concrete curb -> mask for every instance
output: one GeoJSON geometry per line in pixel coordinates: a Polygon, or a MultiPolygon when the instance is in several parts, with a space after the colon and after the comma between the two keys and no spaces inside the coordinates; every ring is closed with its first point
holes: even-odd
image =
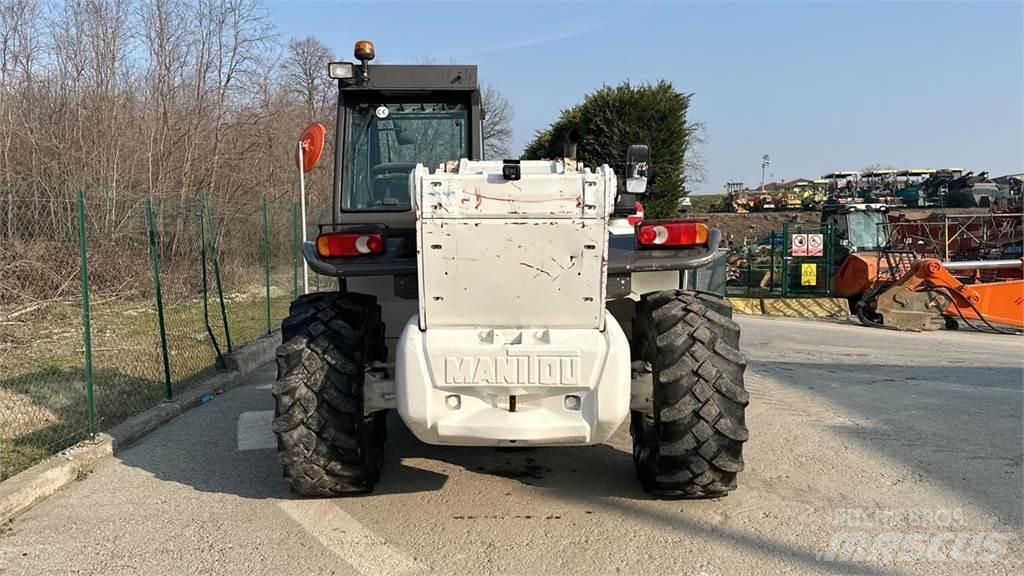
{"type": "Polygon", "coordinates": [[[842,298],[832,298],[821,297],[817,298],[787,298],[763,299],[762,304],[765,316],[778,316],[796,318],[847,318],[850,314],[849,304],[847,300],[842,298]]]}
{"type": "Polygon", "coordinates": [[[179,395],[175,400],[159,404],[113,427],[106,433],[97,434],[96,440],[84,441],[0,483],[0,524],[6,523],[39,503],[69,484],[91,473],[103,461],[179,415],[209,400],[213,396],[244,383],[254,372],[274,358],[275,351],[281,340],[280,332],[276,332],[259,339],[225,356],[225,363],[229,371],[218,373],[179,395]]]}
{"type": "Polygon", "coordinates": [[[841,298],[820,297],[812,298],[740,298],[728,297],[734,311],[743,314],[798,318],[847,318],[850,314],[848,300],[841,298]]]}

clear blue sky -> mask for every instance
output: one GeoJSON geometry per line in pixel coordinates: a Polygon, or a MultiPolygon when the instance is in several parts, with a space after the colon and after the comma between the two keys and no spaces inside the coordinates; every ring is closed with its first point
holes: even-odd
{"type": "Polygon", "coordinates": [[[708,175],[696,192],[719,192],[727,180],[739,179],[752,186],[760,180],[760,154],[771,154],[773,178],[816,177],[833,170],[857,170],[874,163],[906,167],[963,167],[996,175],[1024,171],[1024,2],[907,3],[765,2],[727,3],[677,2],[567,2],[377,3],[280,1],[268,5],[284,37],[316,35],[349,60],[353,41],[362,37],[375,41],[379,63],[410,63],[428,56],[440,62],[477,63],[483,79],[492,83],[510,98],[515,108],[515,147],[517,151],[568,107],[602,84],[668,79],[681,91],[694,93],[689,117],[707,124],[710,140],[704,149],[708,175]]]}

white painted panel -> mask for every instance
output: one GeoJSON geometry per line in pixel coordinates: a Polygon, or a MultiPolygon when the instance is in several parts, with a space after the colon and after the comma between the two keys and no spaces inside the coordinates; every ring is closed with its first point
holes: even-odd
{"type": "Polygon", "coordinates": [[[421,186],[421,218],[497,218],[516,219],[540,217],[545,218],[604,218],[608,201],[605,195],[605,173],[567,172],[561,161],[533,161],[520,163],[521,180],[507,180],[502,176],[502,162],[472,162],[464,159],[458,164],[457,171],[429,173],[425,168],[418,169],[412,178],[421,186]]]}
{"type": "Polygon", "coordinates": [[[248,411],[240,414],[237,423],[237,445],[239,451],[267,449],[273,449],[277,447],[277,440],[272,430],[271,424],[274,417],[274,410],[266,411],[248,411]]]}
{"type": "Polygon", "coordinates": [[[615,175],[605,165],[595,172],[568,170],[561,161],[533,161],[520,163],[521,179],[505,180],[501,175],[502,163],[464,161],[433,173],[420,165],[412,175],[418,220],[420,327],[504,327],[603,328],[608,235],[607,219],[615,201],[615,175]]]}
{"type": "Polygon", "coordinates": [[[582,220],[471,220],[426,220],[422,222],[422,266],[424,279],[422,295],[428,326],[572,327],[600,329],[604,306],[603,264],[607,239],[606,229],[597,222],[582,220]]]}

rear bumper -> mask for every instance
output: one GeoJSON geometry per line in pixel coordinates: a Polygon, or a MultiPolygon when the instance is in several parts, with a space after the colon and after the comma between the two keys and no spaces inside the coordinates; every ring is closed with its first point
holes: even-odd
{"type": "Polygon", "coordinates": [[[648,272],[696,269],[708,265],[716,258],[722,237],[720,229],[712,228],[709,232],[707,246],[676,250],[636,250],[634,235],[611,236],[609,242],[608,275],[623,275],[635,272],[648,272]]]}
{"type": "MultiPolygon", "coordinates": [[[[647,272],[696,269],[707,265],[715,259],[722,240],[721,230],[711,228],[707,246],[677,250],[636,250],[633,235],[613,235],[609,237],[608,276],[622,276],[637,272],[647,272]]],[[[341,277],[378,276],[415,276],[417,272],[417,263],[415,255],[399,256],[394,255],[403,251],[399,240],[391,240],[385,255],[327,260],[319,259],[313,242],[304,242],[303,255],[310,268],[320,275],[341,277]]]]}
{"type": "Polygon", "coordinates": [[[431,444],[469,446],[548,445],[583,445],[604,442],[621,424],[629,413],[631,376],[628,342],[617,322],[608,317],[605,331],[581,329],[503,329],[437,328],[420,331],[417,317],[412,317],[401,334],[396,355],[395,381],[398,412],[408,427],[422,441],[431,444]],[[510,396],[515,396],[515,411],[510,410],[510,396]]]}

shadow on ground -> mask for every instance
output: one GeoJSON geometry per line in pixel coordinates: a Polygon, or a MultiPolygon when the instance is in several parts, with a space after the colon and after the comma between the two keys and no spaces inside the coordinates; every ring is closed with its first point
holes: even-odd
{"type": "MultiPolygon", "coordinates": [[[[636,479],[630,454],[606,445],[587,447],[492,449],[429,446],[418,441],[395,414],[389,420],[389,440],[382,478],[371,498],[439,491],[451,480],[452,467],[459,468],[458,477],[465,480],[468,473],[514,480],[582,508],[587,513],[614,514],[652,524],[683,536],[717,542],[748,554],[755,553],[816,569],[824,567],[816,558],[816,552],[736,528],[715,525],[705,519],[706,507],[685,513],[643,494],[636,479]]],[[[143,443],[120,453],[120,460],[161,480],[179,483],[203,492],[222,493],[250,499],[293,499],[274,459],[275,449],[237,450],[236,425],[240,413],[271,409],[270,391],[250,386],[229,392],[231,401],[213,400],[148,436],[143,443]]],[[[886,572],[865,564],[850,562],[831,562],[827,567],[831,573],[878,574],[886,572]]],[[[445,516],[439,522],[456,520],[445,516]]]]}
{"type": "MultiPolygon", "coordinates": [[[[827,364],[773,361],[752,362],[752,369],[785,385],[823,398],[849,419],[847,424],[831,424],[832,431],[887,459],[909,467],[920,475],[920,481],[933,482],[994,514],[1003,522],[1020,530],[1022,526],[1024,440],[1024,380],[1021,368],[983,365],[980,359],[977,365],[903,365],[856,363],[827,364]]],[[[768,398],[775,409],[801,412],[801,406],[782,406],[783,400],[768,398]]]]}
{"type": "MultiPolygon", "coordinates": [[[[866,363],[824,364],[772,361],[752,361],[751,373],[770,376],[786,386],[820,396],[860,425],[826,424],[829,429],[890,460],[904,464],[919,472],[923,481],[940,483],[944,488],[978,504],[1015,526],[1020,524],[1021,490],[1007,489],[1007,482],[1020,480],[1021,431],[1020,370],[985,366],[890,366],[873,364],[866,363]]],[[[887,573],[868,564],[833,562],[825,566],[817,561],[815,551],[732,526],[716,525],[708,520],[709,505],[665,506],[642,493],[636,480],[630,455],[611,446],[503,449],[435,447],[417,441],[396,415],[392,415],[382,480],[371,497],[439,491],[452,481],[472,481],[472,474],[510,479],[590,511],[610,513],[654,523],[668,531],[737,548],[738,553],[758,553],[819,570],[824,568],[833,573],[887,573]]],[[[271,410],[273,401],[266,386],[273,380],[273,369],[259,374],[255,383],[212,400],[153,433],[142,444],[124,451],[119,459],[162,480],[179,483],[205,492],[230,494],[249,499],[292,498],[274,459],[275,449],[238,450],[237,421],[242,412],[271,410]]],[[[801,413],[805,406],[784,406],[785,398],[762,398],[767,405],[801,413]]]]}

